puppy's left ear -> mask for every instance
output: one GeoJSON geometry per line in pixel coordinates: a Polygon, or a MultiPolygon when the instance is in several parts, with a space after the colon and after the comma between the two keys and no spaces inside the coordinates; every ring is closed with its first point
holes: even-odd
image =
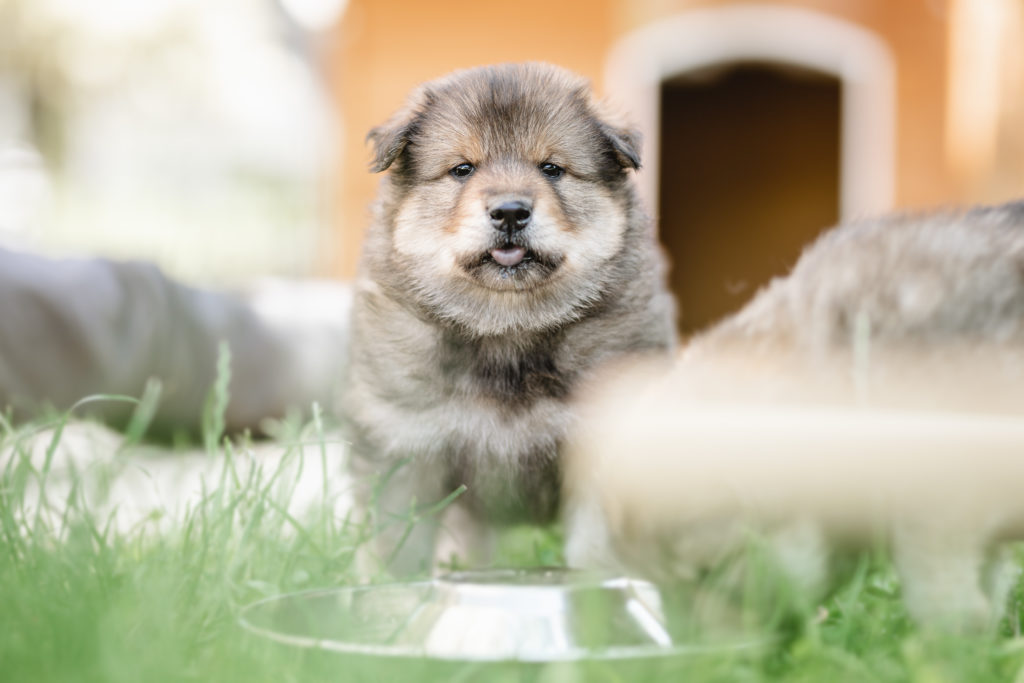
{"type": "Polygon", "coordinates": [[[628,127],[617,127],[603,122],[602,131],[610,144],[617,160],[623,169],[631,168],[638,171],[641,166],[640,151],[642,147],[642,137],[639,131],[628,127]]]}
{"type": "Polygon", "coordinates": [[[373,158],[370,164],[370,170],[375,173],[382,172],[388,169],[402,153],[416,130],[424,104],[428,98],[426,91],[421,88],[412,94],[404,107],[393,115],[387,122],[370,130],[365,139],[373,145],[373,158]]]}

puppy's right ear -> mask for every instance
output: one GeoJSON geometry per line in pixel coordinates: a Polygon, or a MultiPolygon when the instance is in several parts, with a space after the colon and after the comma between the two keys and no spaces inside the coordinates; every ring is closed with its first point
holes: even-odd
{"type": "Polygon", "coordinates": [[[424,105],[428,98],[425,90],[419,89],[412,94],[404,107],[395,114],[385,123],[370,130],[365,140],[372,143],[374,156],[370,164],[370,170],[375,173],[387,170],[403,152],[418,126],[424,105]]]}
{"type": "Polygon", "coordinates": [[[640,170],[641,160],[642,137],[639,131],[632,127],[618,108],[610,100],[603,100],[595,103],[598,123],[601,132],[605,138],[616,161],[623,170],[627,169],[640,170]]]}

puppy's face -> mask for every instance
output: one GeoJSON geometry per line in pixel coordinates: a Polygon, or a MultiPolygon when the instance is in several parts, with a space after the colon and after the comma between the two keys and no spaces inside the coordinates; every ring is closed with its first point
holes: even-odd
{"type": "Polygon", "coordinates": [[[461,72],[423,87],[413,95],[406,109],[370,135],[376,146],[375,170],[391,169],[391,192],[384,208],[391,234],[392,262],[406,275],[411,294],[440,317],[485,335],[565,324],[599,296],[603,280],[602,271],[622,248],[633,196],[626,172],[639,166],[636,135],[609,124],[598,115],[584,83],[562,70],[540,64],[487,67],[461,72]]]}

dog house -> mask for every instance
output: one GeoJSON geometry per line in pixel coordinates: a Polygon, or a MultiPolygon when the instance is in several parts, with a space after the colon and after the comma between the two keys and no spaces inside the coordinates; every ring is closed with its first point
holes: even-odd
{"type": "Polygon", "coordinates": [[[684,314],[680,321],[688,331],[704,327],[747,300],[753,289],[792,264],[793,256],[825,226],[835,224],[840,215],[841,81],[831,74],[785,64],[743,60],[695,69],[661,81],[657,156],[662,161],[658,178],[656,207],[661,240],[671,259],[670,283],[684,314]],[[743,244],[760,246],[755,249],[740,248],[743,244]],[[770,241],[760,239],[763,234],[773,235],[770,241]]]}
{"type": "Polygon", "coordinates": [[[681,14],[641,29],[623,39],[612,52],[606,82],[613,95],[630,103],[645,136],[650,170],[641,180],[650,205],[657,208],[660,238],[672,262],[670,281],[680,305],[683,331],[696,331],[742,305],[762,284],[790,269],[805,244],[840,219],[884,211],[893,204],[894,61],[883,43],[869,31],[816,12],[788,7],[738,5],[681,14]]]}
{"type": "Polygon", "coordinates": [[[502,61],[541,60],[557,63],[585,75],[639,126],[644,136],[644,167],[637,176],[672,264],[671,285],[681,304],[681,329],[694,332],[742,305],[771,278],[788,272],[805,244],[833,223],[895,209],[918,209],[965,202],[994,201],[1024,195],[1024,130],[1017,123],[1024,114],[1024,8],[1018,0],[783,0],[752,2],[729,0],[569,0],[559,3],[523,0],[514,7],[441,0],[434,2],[351,0],[327,62],[335,88],[345,144],[337,194],[338,236],[335,273],[352,276],[377,180],[366,172],[365,132],[396,109],[412,86],[457,68],[502,61]]]}

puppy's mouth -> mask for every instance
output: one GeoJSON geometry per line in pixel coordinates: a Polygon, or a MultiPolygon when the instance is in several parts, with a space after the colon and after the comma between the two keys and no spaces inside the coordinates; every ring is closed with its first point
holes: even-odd
{"type": "Polygon", "coordinates": [[[468,274],[485,285],[502,289],[525,289],[547,278],[558,268],[562,260],[560,256],[541,252],[525,244],[505,241],[492,246],[482,253],[471,255],[461,261],[462,266],[468,274]]]}
{"type": "Polygon", "coordinates": [[[527,248],[517,245],[510,245],[492,249],[488,252],[492,260],[500,266],[511,268],[516,266],[523,262],[528,254],[527,248]]]}

